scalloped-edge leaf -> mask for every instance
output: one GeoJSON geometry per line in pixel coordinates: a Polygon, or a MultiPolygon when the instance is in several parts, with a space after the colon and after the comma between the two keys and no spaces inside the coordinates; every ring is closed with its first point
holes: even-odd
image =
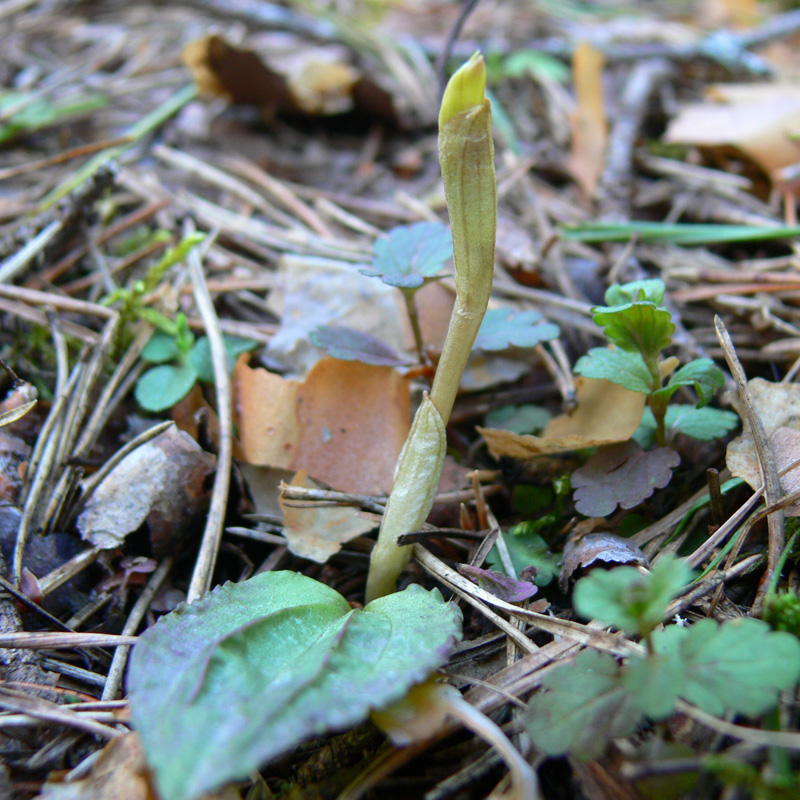
{"type": "Polygon", "coordinates": [[[550,691],[536,693],[531,700],[524,716],[524,723],[535,745],[548,754],[557,755],[570,752],[584,759],[599,757],[612,739],[629,735],[635,731],[643,717],[636,704],[635,699],[622,684],[620,670],[612,655],[585,650],[576,656],[573,665],[556,669],[544,678],[542,685],[550,691]]]}
{"type": "Polygon", "coordinates": [[[676,451],[665,447],[644,451],[636,441],[630,441],[603,447],[581,467],[571,474],[571,483],[575,491],[574,497],[577,510],[584,515],[600,517],[610,515],[618,505],[626,509],[633,508],[652,495],[655,489],[665,487],[671,479],[673,470],[680,462],[680,457],[676,451]]]}
{"type": "Polygon", "coordinates": [[[641,301],[613,307],[596,307],[592,309],[594,322],[601,326],[610,342],[625,350],[640,352],[644,358],[655,358],[662,350],[670,345],[675,326],[671,319],[671,314],[667,309],[650,302],[641,301]]]}
{"type": "Polygon", "coordinates": [[[320,325],[310,333],[310,340],[315,346],[328,352],[331,357],[347,361],[358,361],[362,363],[380,366],[400,366],[408,363],[396,351],[383,341],[371,335],[343,325],[332,326],[320,325]]]}
{"type": "MultiPolygon", "coordinates": [[[[668,435],[681,434],[703,441],[709,441],[727,436],[739,426],[739,416],[731,411],[705,406],[701,408],[684,404],[674,404],[667,407],[665,418],[665,427],[668,435]]],[[[645,408],[640,426],[632,437],[646,450],[654,443],[657,426],[654,416],[649,408],[645,408]]]]}
{"type": "Polygon", "coordinates": [[[657,397],[668,399],[682,386],[692,386],[697,393],[698,397],[697,409],[706,406],[713,396],[714,391],[724,386],[724,373],[709,359],[697,359],[685,365],[671,375],[667,386],[654,393],[657,397]]]}
{"type": "Polygon", "coordinates": [[[452,244],[452,236],[448,227],[440,222],[420,222],[409,226],[398,226],[391,230],[386,238],[380,238],[375,242],[374,257],[371,267],[360,270],[364,274],[371,277],[379,277],[384,283],[403,289],[419,289],[425,282],[436,278],[453,255],[452,244]]]}
{"type": "Polygon", "coordinates": [[[376,600],[363,609],[352,610],[344,598],[326,585],[292,572],[268,572],[238,584],[226,584],[192,605],[184,604],[142,634],[132,654],[128,682],[132,717],[163,800],[190,800],[249,773],[307,739],[359,723],[373,710],[399,700],[410,688],[446,662],[453,645],[461,636],[460,612],[434,589],[430,592],[417,585],[376,600]]]}
{"type": "Polygon", "coordinates": [[[730,710],[753,716],[766,712],[777,704],[779,691],[794,687],[800,679],[800,641],[793,634],[772,631],[766,622],[751,618],[741,618],[719,625],[715,620],[701,620],[690,628],[671,626],[653,633],[653,643],[656,653],[667,655],[677,654],[686,669],[686,684],[680,691],[681,697],[709,713],[719,716],[730,710]]]}
{"type": "Polygon", "coordinates": [[[474,348],[486,351],[500,351],[511,347],[528,348],[534,347],[543,341],[547,341],[557,338],[561,332],[557,324],[542,321],[542,315],[536,310],[517,310],[506,308],[489,309],[485,315],[474,344],[474,348]]]}
{"type": "Polygon", "coordinates": [[[659,305],[663,305],[666,289],[665,284],[659,279],[644,279],[620,285],[615,283],[606,290],[604,297],[607,306],[617,306],[639,301],[645,301],[659,305]]]}
{"type": "Polygon", "coordinates": [[[134,392],[135,398],[141,407],[148,411],[159,412],[167,410],[184,398],[191,390],[197,379],[197,373],[190,364],[178,365],[163,364],[154,367],[144,373],[137,381],[134,392]]]}
{"type": "Polygon", "coordinates": [[[606,380],[621,386],[631,391],[648,394],[653,390],[653,378],[639,353],[608,347],[601,347],[592,349],[577,361],[574,368],[575,372],[596,380],[606,380]]]}

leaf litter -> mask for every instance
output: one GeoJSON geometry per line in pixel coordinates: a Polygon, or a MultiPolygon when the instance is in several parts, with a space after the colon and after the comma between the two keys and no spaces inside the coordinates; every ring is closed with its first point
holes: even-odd
{"type": "MultiPolygon", "coordinates": [[[[302,583],[290,605],[321,590],[346,619],[361,618],[367,555],[412,415],[438,359],[453,302],[449,235],[432,132],[438,109],[437,69],[459,9],[396,7],[343,13],[302,3],[236,10],[205,0],[188,7],[99,6],[91,19],[63,4],[14,3],[0,10],[8,44],[0,61],[0,257],[1,355],[39,394],[39,404],[4,430],[0,482],[8,512],[2,519],[2,705],[25,730],[24,744],[3,726],[2,791],[14,797],[151,797],[153,771],[163,796],[200,796],[232,779],[219,796],[385,796],[398,768],[412,795],[487,797],[504,777],[473,736],[450,758],[455,721],[418,707],[414,751],[386,744],[365,717],[441,667],[473,709],[508,722],[520,701],[532,751],[585,757],[627,796],[649,784],[665,792],[676,767],[716,798],[746,784],[756,797],[800,790],[795,755],[773,761],[774,748],[799,749],[791,706],[799,675],[794,504],[785,500],[785,548],[765,605],[768,624],[748,616],[767,536],[762,507],[746,505],[771,458],[789,496],[798,449],[793,390],[799,344],[794,255],[796,141],[792,14],[729,3],[690,4],[678,21],[664,4],[611,15],[476,4],[448,60],[461,62],[488,36],[499,48],[491,69],[501,220],[492,303],[448,430],[449,455],[474,483],[442,491],[415,541],[422,542],[389,619],[407,667],[380,662],[382,649],[355,625],[357,659],[322,654],[301,617],[280,610],[280,626],[257,616],[269,583],[285,574],[302,583]],[[298,682],[311,666],[251,657],[269,639],[319,655],[336,690],[308,703],[263,681],[298,682]],[[747,415],[729,385],[712,315],[721,315],[750,380],[746,388],[769,437],[767,452],[754,446],[747,415]],[[149,647],[165,629],[165,648],[207,647],[207,660],[162,666],[149,647]],[[182,706],[158,694],[185,668],[193,676],[182,706]],[[402,604],[425,597],[446,622],[439,628],[402,604]],[[274,738],[253,709],[273,703],[282,721],[274,738]],[[169,415],[184,429],[148,440],[150,426],[169,415]],[[693,761],[651,758],[687,744],[693,761]],[[240,614],[235,630],[220,634],[217,614],[240,614]],[[233,411],[218,396],[228,377],[233,383],[233,411]],[[371,678],[351,674],[360,659],[376,666],[371,678]],[[668,551],[702,568],[687,576],[668,551]],[[675,731],[678,714],[693,727],[685,738],[675,731]],[[250,588],[226,610],[213,604],[250,588]],[[737,749],[740,738],[754,749],[745,763],[737,749]],[[449,600],[461,596],[463,629],[449,600]],[[131,709],[146,753],[129,730],[131,709]],[[166,615],[185,596],[202,599],[166,615]],[[294,484],[279,503],[278,479],[294,484]],[[175,620],[199,624],[189,636],[175,620]],[[180,716],[207,715],[197,727],[180,716]]],[[[592,793],[585,767],[569,762],[575,798],[592,793]]]]}

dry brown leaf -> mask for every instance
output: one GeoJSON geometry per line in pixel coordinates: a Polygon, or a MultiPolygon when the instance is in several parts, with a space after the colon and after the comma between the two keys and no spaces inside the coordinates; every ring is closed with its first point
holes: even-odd
{"type": "Polygon", "coordinates": [[[559,586],[566,594],[570,579],[576,571],[585,569],[598,561],[608,565],[634,565],[649,566],[649,562],[641,549],[632,541],[608,532],[599,532],[584,536],[577,540],[571,540],[565,547],[562,567],[559,579],[559,586]]]}
{"type": "Polygon", "coordinates": [[[478,428],[494,457],[508,456],[518,459],[528,459],[536,456],[570,451],[587,447],[627,441],[637,429],[641,421],[646,399],[644,394],[631,391],[607,381],[590,379],[580,376],[575,379],[577,407],[571,415],[565,414],[551,419],[541,436],[523,435],[498,429],[478,428]]]}
{"type": "Polygon", "coordinates": [[[234,371],[234,394],[240,437],[247,461],[254,464],[282,467],[295,470],[304,469],[315,478],[340,491],[382,495],[390,490],[396,462],[410,426],[410,393],[408,383],[395,369],[327,358],[315,364],[304,383],[286,380],[261,369],[251,369],[244,358],[240,358],[234,371]]]}
{"type": "Polygon", "coordinates": [[[326,358],[316,364],[298,391],[297,400],[297,416],[300,432],[295,457],[290,468],[307,470],[310,475],[341,491],[372,494],[388,493],[391,488],[396,463],[410,428],[410,391],[408,381],[392,368],[326,358]]]}
{"type": "Polygon", "coordinates": [[[176,553],[180,540],[189,529],[191,524],[208,504],[210,492],[206,481],[214,472],[217,459],[202,450],[188,434],[171,427],[125,457],[99,485],[78,518],[77,524],[83,538],[105,549],[120,547],[126,536],[147,523],[153,553],[156,558],[176,553]]]}
{"type": "MultiPolygon", "coordinates": [[[[800,385],[787,383],[773,383],[760,378],[748,381],[748,388],[756,413],[761,419],[775,457],[777,469],[781,471],[800,458],[800,385]]],[[[738,394],[730,399],[743,421],[744,432],[729,444],[726,453],[726,463],[733,476],[742,478],[755,490],[762,485],[761,474],[750,428],[742,409],[738,394]]],[[[800,466],[781,476],[781,484],[786,494],[800,490],[800,466]]],[[[786,509],[787,516],[800,516],[800,502],[786,509]]]]}
{"type": "Polygon", "coordinates": [[[568,165],[569,170],[588,197],[593,197],[600,176],[605,166],[607,137],[607,125],[602,84],[602,75],[604,64],[604,55],[583,40],[576,48],[573,59],[573,76],[577,106],[570,119],[572,131],[572,147],[568,165]]]}
{"type": "MultiPolygon", "coordinates": [[[[283,513],[283,532],[287,539],[289,549],[296,555],[323,564],[333,555],[341,549],[342,544],[373,529],[377,524],[373,521],[360,518],[355,508],[342,506],[327,506],[316,503],[301,507],[294,501],[285,501],[281,498],[279,502],[283,513]]],[[[321,486],[307,477],[305,470],[300,470],[293,478],[290,485],[317,489],[321,486]]]]}
{"type": "Polygon", "coordinates": [[[732,84],[716,85],[709,88],[706,102],[686,105],[671,122],[663,138],[665,142],[708,147],[733,146],[753,160],[768,175],[777,180],[776,171],[800,161],[800,143],[792,138],[800,132],[800,85],[787,83],[761,83],[757,84],[732,84]]]}

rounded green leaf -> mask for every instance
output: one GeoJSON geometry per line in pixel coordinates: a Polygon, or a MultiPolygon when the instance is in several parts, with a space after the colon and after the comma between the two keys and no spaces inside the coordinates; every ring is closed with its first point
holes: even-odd
{"type": "Polygon", "coordinates": [[[171,361],[178,358],[180,354],[175,337],[164,332],[160,331],[155,331],[142,351],[141,356],[143,360],[156,364],[171,361]]]}
{"type": "Polygon", "coordinates": [[[534,347],[541,342],[557,338],[561,332],[557,324],[542,321],[543,317],[538,311],[532,310],[519,311],[507,308],[489,309],[485,315],[474,344],[475,348],[490,351],[498,351],[512,347],[529,348],[534,347]]]}
{"type": "Polygon", "coordinates": [[[139,734],[163,800],[191,800],[227,782],[241,778],[306,739],[359,723],[373,710],[394,702],[446,661],[453,644],[460,636],[460,613],[435,590],[429,592],[416,585],[372,603],[362,610],[353,610],[342,596],[323,584],[293,572],[274,572],[262,574],[240,584],[226,584],[192,605],[182,605],[142,635],[132,654],[128,680],[133,722],[139,734]]]}
{"type": "Polygon", "coordinates": [[[602,348],[594,348],[578,360],[574,368],[576,372],[592,379],[604,379],[621,386],[632,391],[648,394],[655,388],[653,378],[639,353],[626,351],[622,349],[602,348]]]}
{"type": "Polygon", "coordinates": [[[167,410],[185,397],[193,387],[197,379],[197,374],[193,367],[187,364],[174,366],[170,365],[162,365],[154,367],[143,374],[137,382],[134,393],[135,398],[141,407],[148,411],[157,412],[167,410]]]}

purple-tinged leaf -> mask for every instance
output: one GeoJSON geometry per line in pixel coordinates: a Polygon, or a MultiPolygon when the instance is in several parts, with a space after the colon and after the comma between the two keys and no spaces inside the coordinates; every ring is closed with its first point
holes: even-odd
{"type": "Polygon", "coordinates": [[[389,346],[379,339],[369,334],[361,332],[347,326],[335,326],[321,325],[310,333],[310,339],[315,346],[328,351],[329,355],[340,360],[357,361],[367,364],[381,366],[400,366],[408,363],[389,346]]]}
{"type": "Polygon", "coordinates": [[[506,602],[513,603],[521,602],[533,596],[539,590],[532,582],[516,580],[500,572],[472,566],[467,564],[458,564],[458,571],[478,585],[506,602]]]}

